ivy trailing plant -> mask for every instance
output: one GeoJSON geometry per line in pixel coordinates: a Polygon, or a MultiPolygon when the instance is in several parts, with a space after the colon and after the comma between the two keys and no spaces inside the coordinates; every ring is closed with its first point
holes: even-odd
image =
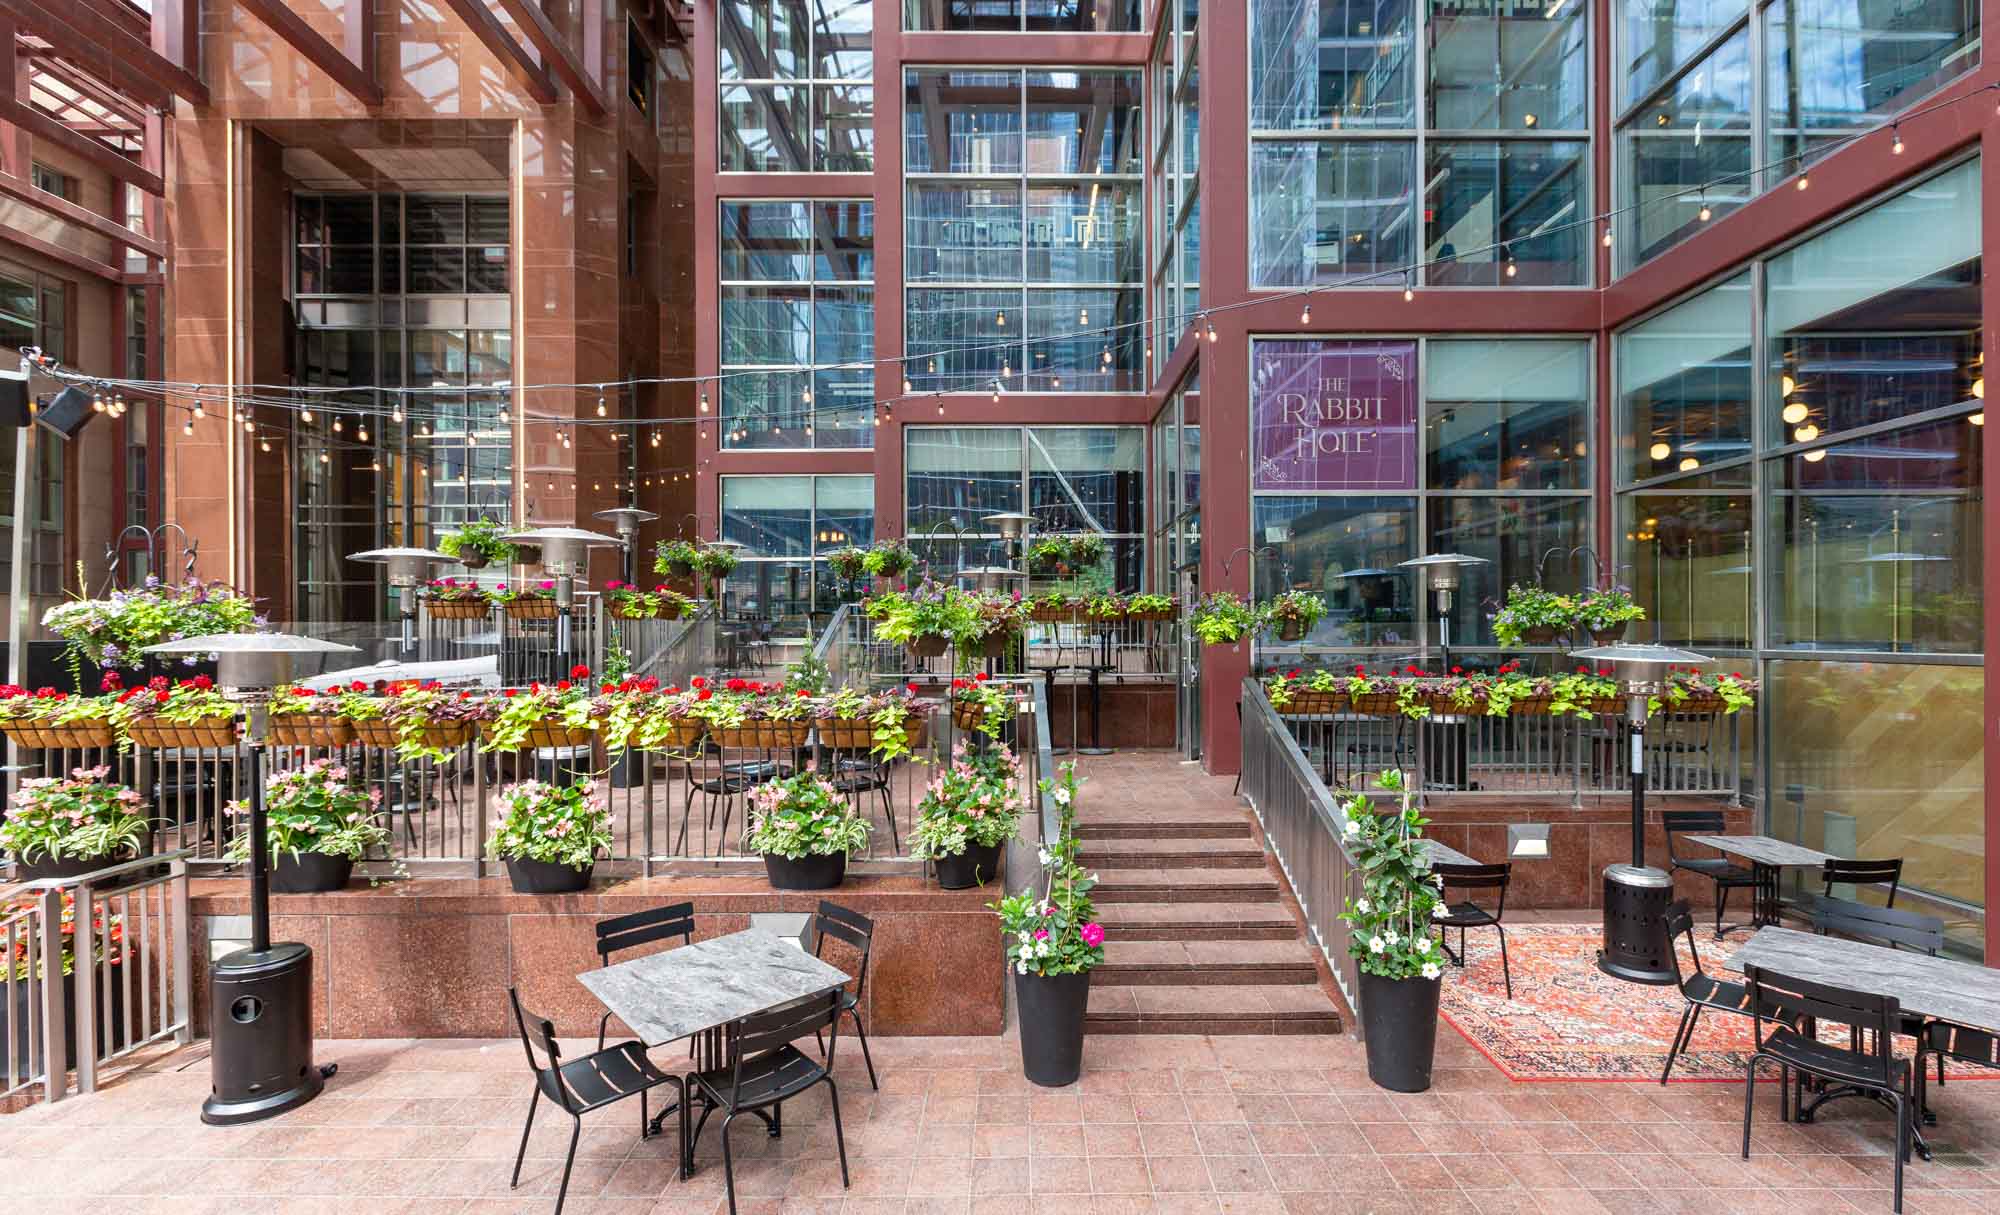
{"type": "Polygon", "coordinates": [[[1633,598],[1628,588],[1620,586],[1587,590],[1574,599],[1575,623],[1583,630],[1594,635],[1621,630],[1626,624],[1646,620],[1646,612],[1633,598]]]}
{"type": "Polygon", "coordinates": [[[1230,591],[1216,591],[1202,596],[1191,619],[1191,624],[1200,640],[1207,645],[1235,644],[1256,631],[1261,622],[1261,614],[1245,603],[1241,597],[1230,591]]]}
{"type": "Polygon", "coordinates": [[[856,688],[842,688],[815,706],[815,716],[822,720],[864,720],[869,723],[871,741],[870,752],[886,763],[899,758],[914,757],[911,746],[914,727],[936,704],[918,697],[916,684],[909,685],[872,694],[856,688]]]}

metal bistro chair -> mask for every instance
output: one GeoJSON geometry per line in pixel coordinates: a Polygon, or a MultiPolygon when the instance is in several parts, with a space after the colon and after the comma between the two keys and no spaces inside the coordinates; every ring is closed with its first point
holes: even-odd
{"type": "MultiPolygon", "coordinates": [[[[855,984],[851,990],[844,987],[840,990],[840,1013],[852,1018],[873,1089],[879,1091],[864,1027],[858,1009],[866,983],[872,944],[873,923],[867,917],[832,902],[821,900],[814,921],[816,931],[814,956],[823,957],[828,936],[859,952],[855,984]]],[[[822,1042],[822,1056],[828,1053],[822,1042]]]]}
{"type": "MultiPolygon", "coordinates": [[[[597,921],[595,925],[596,947],[601,967],[611,965],[612,954],[678,936],[683,945],[690,943],[694,929],[694,915],[692,901],[678,903],[597,921]]],[[[611,1013],[607,1009],[600,1021],[598,1048],[603,1048],[611,1013]]]]}
{"type": "Polygon", "coordinates": [[[1880,860],[1864,860],[1842,859],[1828,860],[1823,865],[1824,897],[1834,897],[1834,887],[1838,884],[1887,886],[1884,906],[1893,908],[1904,862],[1902,858],[1880,860]]]}
{"type": "Polygon", "coordinates": [[[1749,1159],[1757,1066],[1761,1060],[1776,1063],[1780,1070],[1781,1119],[1791,1120],[1794,1074],[1801,1085],[1806,1076],[1838,1083],[1880,1097],[1891,1107],[1896,1118],[1893,1194],[1893,1211],[1902,1211],[1903,1171],[1912,1147],[1916,1095],[1909,1062],[1896,1057],[1891,1050],[1892,1030],[1902,1015],[1895,999],[1810,982],[1758,967],[1745,967],[1746,985],[1755,1022],[1756,1047],[1746,1066],[1742,1158],[1749,1159]],[[1849,1025],[1855,1032],[1855,1042],[1873,1044],[1838,1047],[1775,1019],[1774,1014],[1804,1018],[1808,1025],[1820,1020],[1849,1025]]]}
{"type": "Polygon", "coordinates": [[[726,1031],[726,1055],[722,1065],[687,1077],[707,1105],[688,1145],[690,1152],[711,1112],[722,1110],[721,1139],[729,1208],[732,1215],[737,1211],[728,1129],[736,1117],[745,1113],[764,1114],[774,1139],[782,1133],[782,1103],[823,1082],[828,1088],[844,1188],[850,1184],[837,1089],[831,1073],[841,1009],[841,989],[736,1021],[726,1031]],[[826,1059],[816,1062],[789,1044],[807,1033],[828,1034],[826,1059]]]}
{"type": "Polygon", "coordinates": [[[1511,977],[1502,922],[1507,887],[1511,877],[1511,863],[1486,865],[1438,864],[1432,869],[1441,879],[1445,895],[1446,915],[1433,923],[1442,928],[1458,927],[1460,931],[1460,947],[1455,955],[1445,944],[1445,952],[1454,965],[1463,968],[1466,954],[1466,930],[1471,927],[1493,927],[1498,934],[1507,998],[1511,1000],[1511,977]],[[1498,890],[1497,899],[1491,910],[1471,901],[1452,902],[1450,897],[1453,890],[1498,890]]]}
{"type": "Polygon", "coordinates": [[[682,1077],[659,1070],[648,1058],[641,1042],[630,1041],[563,1063],[552,1022],[524,1011],[516,989],[509,987],[509,998],[536,1084],[509,1186],[517,1189],[538,1102],[545,1098],[572,1117],[574,1125],[555,1207],[556,1215],[562,1212],[580,1135],[582,1115],[637,1094],[640,1099],[640,1132],[642,1140],[649,1137],[647,1095],[651,1088],[670,1084],[678,1093],[680,1161],[687,1161],[688,1137],[686,1086],[682,1077]],[[537,1059],[537,1045],[547,1063],[537,1059]]]}
{"type": "MultiPolygon", "coordinates": [[[[1813,927],[1820,935],[1837,935],[1893,949],[1910,948],[1934,957],[1944,948],[1944,924],[1941,918],[1910,911],[1876,906],[1830,896],[1808,896],[1804,901],[1813,927]]],[[[1905,1013],[1897,1026],[1899,1032],[1917,1039],[1921,1048],[1927,1026],[1925,1017],[1905,1013]]],[[[1944,1053],[1939,1053],[1937,1061],[1938,1084],[1945,1084],[1944,1053]]]]}
{"type": "Polygon", "coordinates": [[[1711,977],[1702,967],[1694,937],[1692,912],[1687,901],[1677,900],[1669,906],[1666,918],[1667,952],[1675,969],[1676,985],[1687,1003],[1660,1078],[1661,1085],[1666,1084],[1677,1057],[1688,1049],[1701,1012],[1705,1008],[1748,1016],[1752,1015],[1747,988],[1743,984],[1711,977]],[[1684,936],[1694,967],[1693,974],[1684,974],[1680,968],[1680,957],[1673,941],[1684,936]]]}
{"type": "Polygon", "coordinates": [[[1666,811],[1661,815],[1672,869],[1697,874],[1711,880],[1716,888],[1714,939],[1722,940],[1726,931],[1723,922],[1729,890],[1741,888],[1753,890],[1753,909],[1757,901],[1760,879],[1753,870],[1720,856],[1687,858],[1679,855],[1675,843],[1677,834],[1727,834],[1727,824],[1722,811],[1666,811]]]}

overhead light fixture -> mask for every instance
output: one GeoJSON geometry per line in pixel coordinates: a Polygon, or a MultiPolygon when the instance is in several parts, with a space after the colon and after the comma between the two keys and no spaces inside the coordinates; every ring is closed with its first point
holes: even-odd
{"type": "Polygon", "coordinates": [[[1699,460],[1695,457],[1690,455],[1683,458],[1679,463],[1678,467],[1679,471],[1691,471],[1695,469],[1699,466],[1699,460]]]}
{"type": "Polygon", "coordinates": [[[1804,421],[1809,415],[1809,409],[1803,402],[1791,402],[1786,405],[1781,413],[1782,420],[1789,425],[1796,425],[1804,421]]]}
{"type": "Polygon", "coordinates": [[[1663,441],[1656,441],[1649,449],[1649,456],[1656,461],[1662,461],[1668,458],[1672,453],[1671,445],[1663,441]]]}

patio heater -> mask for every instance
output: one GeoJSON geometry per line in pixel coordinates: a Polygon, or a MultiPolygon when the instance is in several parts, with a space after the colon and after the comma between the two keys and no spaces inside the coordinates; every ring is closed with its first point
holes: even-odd
{"type": "Polygon", "coordinates": [[[1603,876],[1603,929],[1598,968],[1612,977],[1649,985],[1670,985],[1678,976],[1665,926],[1666,911],[1673,897],[1670,873],[1645,863],[1645,734],[1649,697],[1660,691],[1662,674],[1674,667],[1705,663],[1707,656],[1668,646],[1621,643],[1572,651],[1575,658],[1593,664],[1609,664],[1626,686],[1626,715],[1629,738],[1629,769],[1632,794],[1630,862],[1609,865],[1603,876]]]}
{"type": "MultiPolygon", "coordinates": [[[[1000,534],[1007,551],[1009,561],[1013,561],[1013,546],[1018,542],[1023,542],[1034,520],[1033,516],[1017,512],[1003,512],[982,517],[981,522],[987,524],[1000,534]]],[[[1025,555],[1025,544],[1023,544],[1023,555],[1025,555]]]]}
{"type": "Polygon", "coordinates": [[[1448,672],[1450,668],[1450,629],[1449,616],[1455,595],[1460,587],[1464,570],[1470,566],[1490,564],[1485,558],[1457,553],[1445,553],[1423,556],[1399,563],[1399,567],[1416,569],[1421,579],[1427,576],[1434,598],[1438,619],[1442,669],[1448,672]]]}
{"type": "Polygon", "coordinates": [[[271,691],[277,687],[318,673],[326,654],[358,652],[348,645],[281,633],[204,635],[150,646],[144,652],[165,655],[215,655],[218,684],[246,706],[250,805],[251,943],[214,963],[209,974],[212,1090],[200,1112],[204,1124],[235,1125],[277,1116],[317,1097],[336,1065],[314,1066],[312,1034],[312,950],[301,942],[271,942],[268,833],[263,773],[271,691]]]}
{"type": "Polygon", "coordinates": [[[610,523],[625,547],[623,562],[623,580],[628,584],[632,584],[636,577],[636,545],[638,529],[642,524],[657,520],[660,516],[656,513],[633,507],[619,507],[595,512],[592,517],[610,523]]]}
{"type": "Polygon", "coordinates": [[[587,577],[589,549],[622,546],[622,540],[581,529],[557,526],[510,534],[504,538],[509,543],[539,547],[543,571],[555,580],[557,607],[555,649],[558,656],[558,669],[566,672],[570,667],[573,648],[573,610],[576,578],[587,577]]]}
{"type": "Polygon", "coordinates": [[[400,652],[406,654],[415,648],[416,589],[427,580],[431,565],[455,561],[451,556],[438,551],[407,547],[392,547],[350,554],[348,560],[386,566],[388,584],[400,591],[398,598],[401,627],[400,652]]]}
{"type": "MultiPolygon", "coordinates": [[[[1470,722],[1464,715],[1434,715],[1419,724],[1432,760],[1422,778],[1426,787],[1449,790],[1471,789],[1468,765],[1470,722]]],[[[1451,671],[1450,634],[1450,611],[1466,570],[1472,566],[1488,564],[1487,559],[1455,552],[1427,555],[1399,563],[1399,567],[1415,569],[1420,579],[1419,594],[1424,580],[1428,579],[1437,613],[1442,675],[1451,671]]]]}

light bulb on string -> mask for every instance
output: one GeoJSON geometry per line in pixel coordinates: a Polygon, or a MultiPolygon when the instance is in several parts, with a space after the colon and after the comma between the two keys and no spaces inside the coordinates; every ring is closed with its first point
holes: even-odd
{"type": "Polygon", "coordinates": [[[1089,323],[1089,315],[1087,306],[1080,306],[1078,321],[1079,326],[1087,326],[1089,323]]]}
{"type": "Polygon", "coordinates": [[[1802,168],[1795,182],[1795,190],[1803,192],[1809,188],[1809,175],[1802,168]]]}
{"type": "Polygon", "coordinates": [[[272,450],[268,438],[263,438],[259,440],[260,451],[268,453],[272,450]]]}
{"type": "Polygon", "coordinates": [[[1827,448],[1819,448],[1802,454],[1802,458],[1809,463],[1818,463],[1825,459],[1827,452],[1827,448]]]}
{"type": "Polygon", "coordinates": [[[1601,246],[1607,249],[1611,248],[1613,243],[1613,234],[1610,221],[1607,218],[1600,240],[1601,246]]]}
{"type": "Polygon", "coordinates": [[[1060,390],[1061,386],[1061,379],[1060,375],[1054,375],[1052,378],[1052,387],[1055,389],[1060,390]]]}
{"type": "Polygon", "coordinates": [[[404,417],[399,403],[392,406],[391,419],[393,423],[400,423],[404,421],[404,417]]]}
{"type": "Polygon", "coordinates": [[[999,309],[996,314],[996,327],[1005,329],[1007,322],[1005,309],[999,309]]]}
{"type": "Polygon", "coordinates": [[[330,455],[327,451],[322,450],[319,455],[319,463],[326,464],[330,463],[330,455]]]}
{"type": "Polygon", "coordinates": [[[1413,279],[1410,272],[1406,271],[1405,278],[1405,283],[1403,289],[1403,298],[1406,303],[1414,300],[1413,279]]]}
{"type": "Polygon", "coordinates": [[[1208,342],[1212,344],[1218,341],[1218,333],[1211,321],[1206,323],[1206,338],[1208,342]]]}
{"type": "Polygon", "coordinates": [[[1706,200],[1704,190],[1701,196],[1698,212],[1698,219],[1702,222],[1708,222],[1712,217],[1712,210],[1706,200]]]}
{"type": "Polygon", "coordinates": [[[342,419],[336,415],[332,423],[331,429],[335,433],[342,433],[344,429],[342,419]]]}
{"type": "Polygon", "coordinates": [[[1101,356],[1101,361],[1105,367],[1111,366],[1113,359],[1112,353],[1109,347],[1103,349],[1101,356]]]}
{"type": "Polygon", "coordinates": [[[92,406],[93,412],[101,414],[106,412],[107,408],[107,402],[100,391],[93,396],[92,406]]]}
{"type": "Polygon", "coordinates": [[[1511,279],[1517,276],[1517,265],[1508,245],[1503,243],[1502,250],[1504,261],[1504,277],[1511,279]]]}
{"type": "Polygon", "coordinates": [[[307,423],[312,423],[314,419],[313,411],[308,407],[302,409],[300,417],[302,422],[307,423]]]}
{"type": "Polygon", "coordinates": [[[1649,457],[1655,461],[1664,461],[1673,453],[1670,445],[1664,441],[1656,441],[1649,447],[1649,457]]]}
{"type": "Polygon", "coordinates": [[[356,437],[359,442],[368,442],[369,436],[364,422],[358,424],[356,437]]]}
{"type": "Polygon", "coordinates": [[[192,436],[194,433],[194,427],[192,417],[183,425],[182,432],[184,436],[192,436]]]}
{"type": "Polygon", "coordinates": [[[1900,135],[1899,126],[1892,124],[1891,154],[1896,155],[1902,155],[1906,149],[1900,135]]]}
{"type": "Polygon", "coordinates": [[[596,415],[600,417],[607,417],[607,408],[604,396],[600,395],[597,399],[596,406],[596,415]]]}
{"type": "Polygon", "coordinates": [[[1699,467],[1699,460],[1695,457],[1690,455],[1683,458],[1679,463],[1678,467],[1679,471],[1691,471],[1699,467]]]}
{"type": "Polygon", "coordinates": [[[709,412],[710,400],[709,394],[705,388],[700,394],[699,399],[699,412],[705,413],[709,412]]]}
{"type": "Polygon", "coordinates": [[[902,381],[902,390],[903,394],[907,395],[911,393],[913,386],[911,381],[906,377],[902,381]]]}
{"type": "MultiPolygon", "coordinates": [[[[205,409],[203,402],[198,399],[194,402],[193,411],[193,417],[198,420],[206,417],[205,409]]],[[[116,405],[116,400],[114,400],[114,410],[116,405]]]]}
{"type": "Polygon", "coordinates": [[[1304,303],[1300,314],[1299,321],[1300,325],[1310,325],[1312,322],[1311,302],[1309,296],[1304,303]]]}

